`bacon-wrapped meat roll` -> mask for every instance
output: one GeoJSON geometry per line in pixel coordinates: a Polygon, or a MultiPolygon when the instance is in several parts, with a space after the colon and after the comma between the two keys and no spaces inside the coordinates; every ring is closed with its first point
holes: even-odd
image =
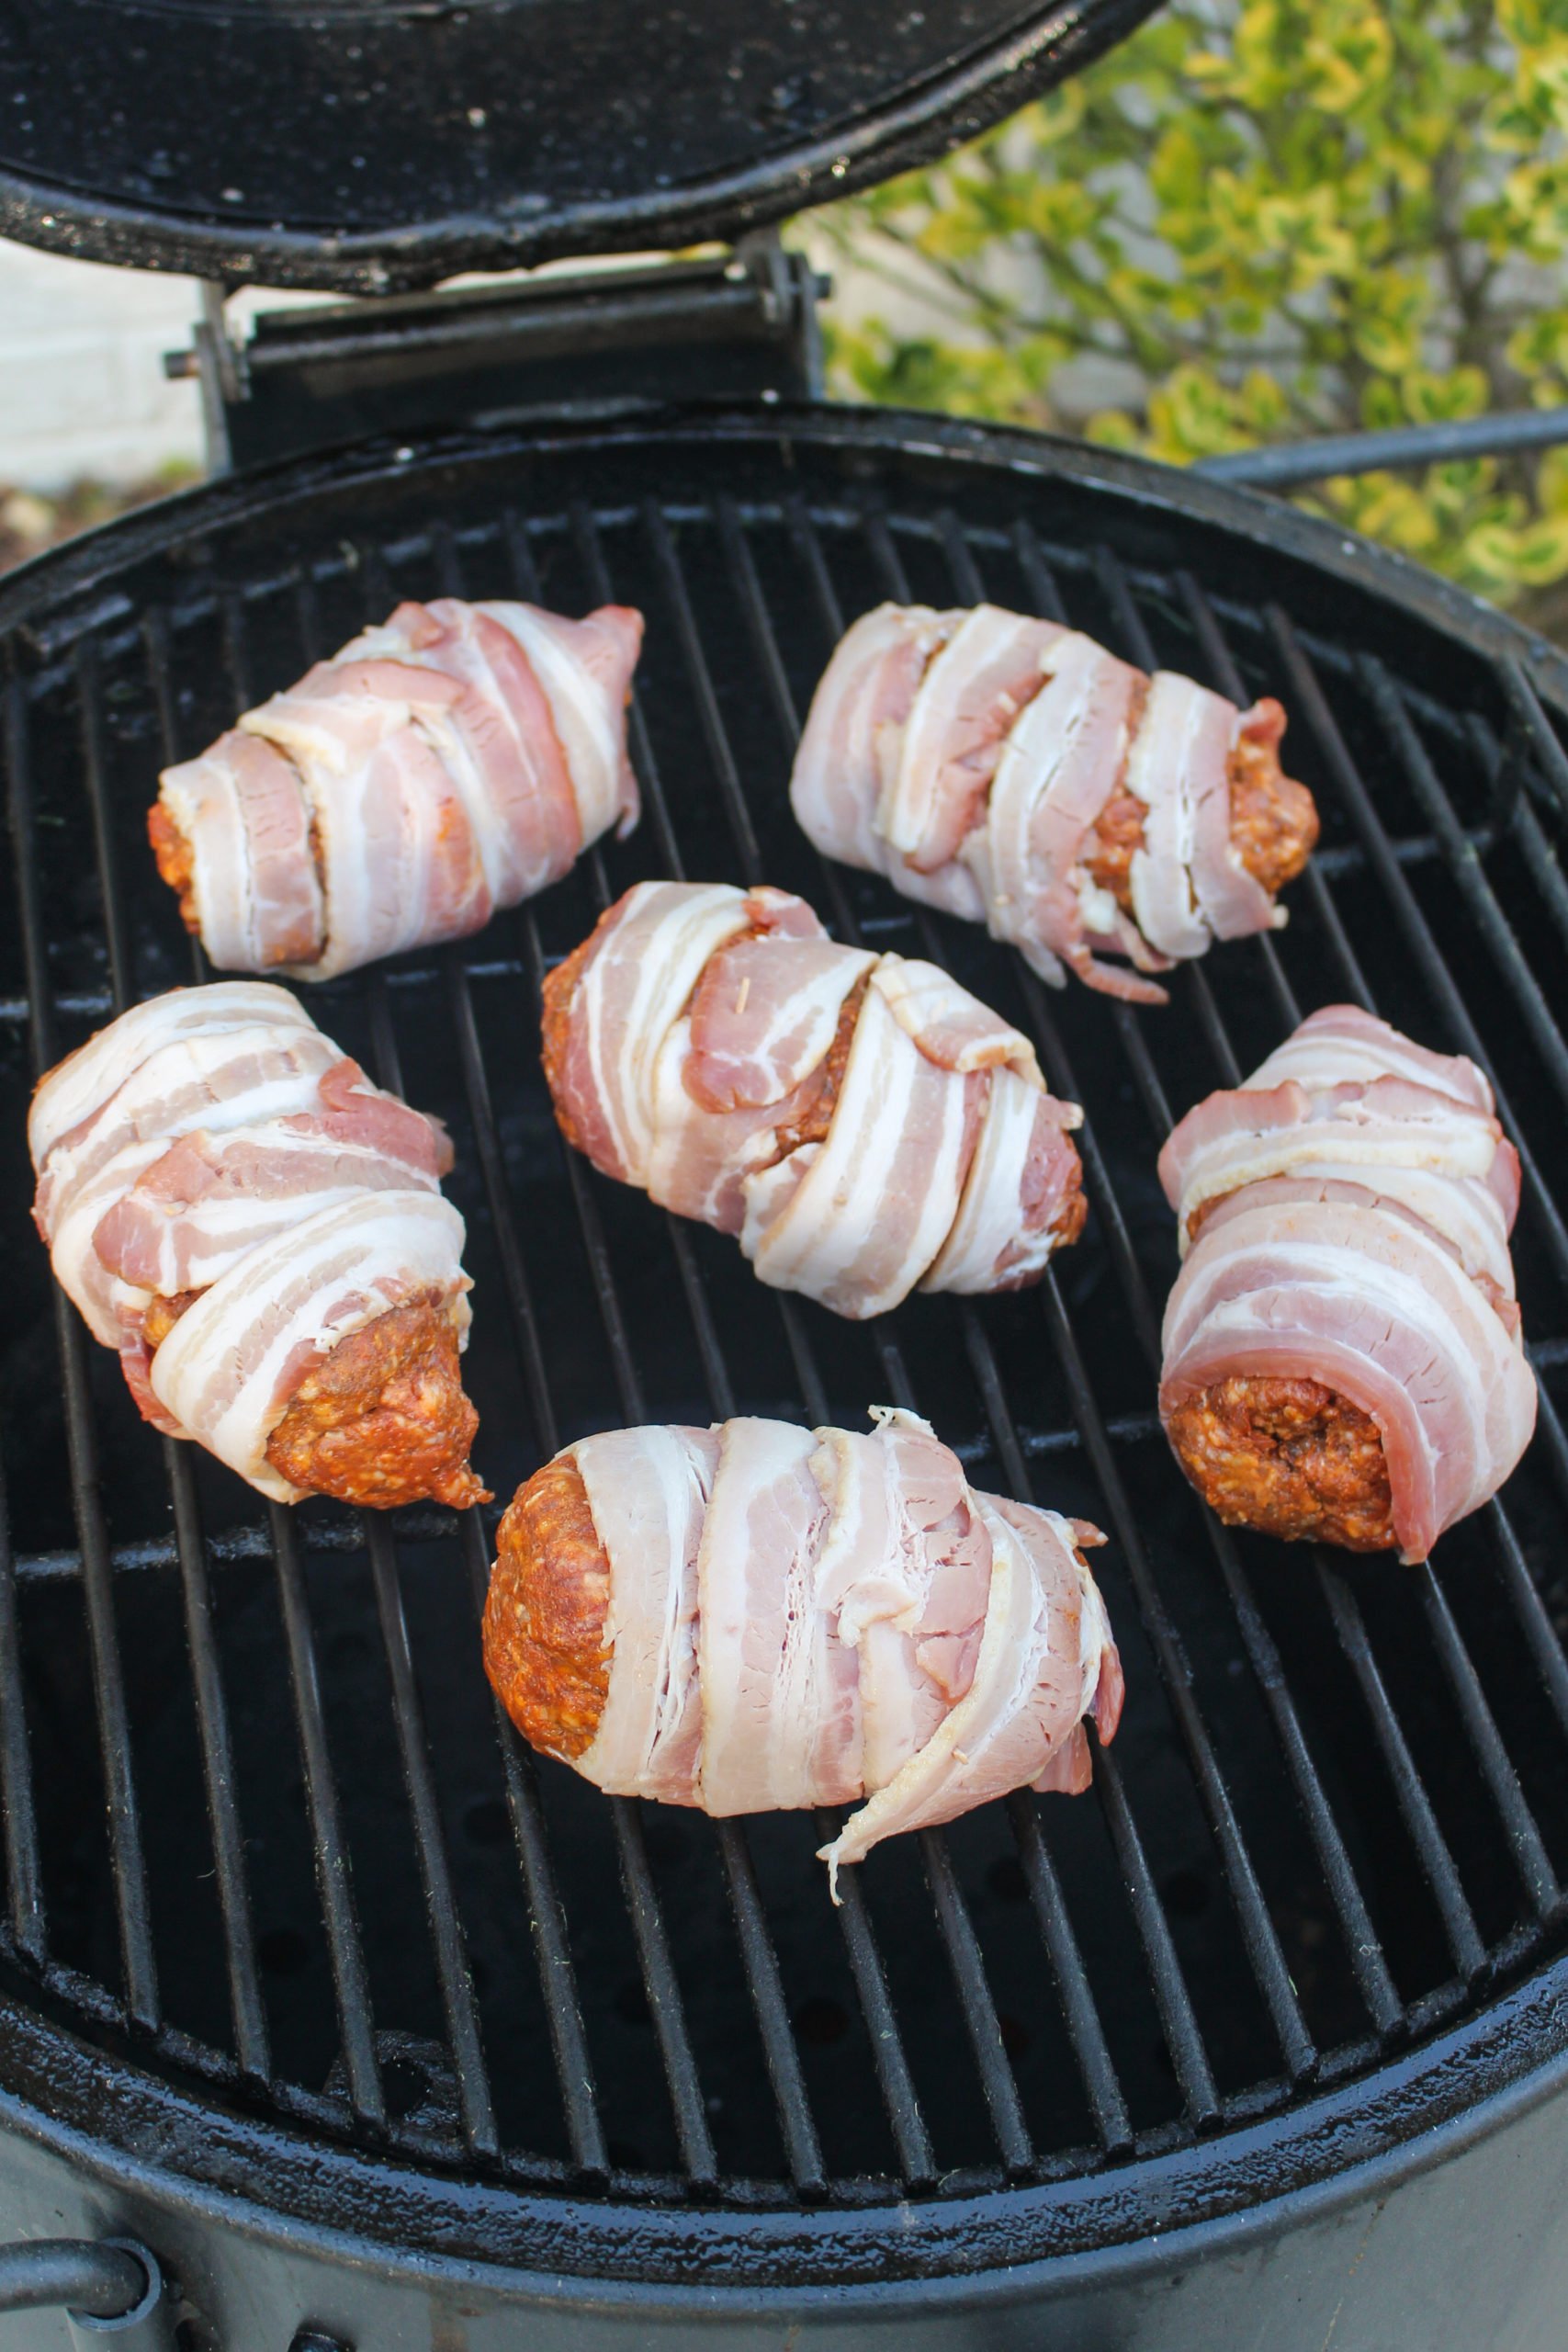
{"type": "Polygon", "coordinates": [[[885,875],[903,894],[987,925],[993,937],[1013,944],[1043,978],[1061,986],[1068,968],[1091,987],[1138,1002],[1167,1001],[1152,975],[1224,940],[1282,924],[1273,895],[1301,871],[1316,840],[1319,821],[1310,793],[1281,772],[1278,752],[1286,716],[1272,699],[1246,710],[1175,673],[1147,676],[1074,630],[987,605],[950,612],[887,604],[860,617],[840,643],[818,686],[795,764],[791,799],[802,827],[827,855],[885,875]],[[1137,972],[1100,960],[1099,950],[1128,956],[1137,972]]]}
{"type": "Polygon", "coordinates": [[[865,1317],[895,1306],[915,1287],[975,1292],[1016,1287],[1038,1278],[1054,1248],[1077,1238],[1085,1216],[1078,1156],[1068,1136],[1082,1113],[1045,1094],[1031,1044],[932,965],[836,944],[801,899],[766,888],[644,882],[627,892],[545,983],[544,1065],[563,1133],[607,1175],[640,1186],[662,1205],[735,1235],[764,1283],[807,1293],[848,1317],[865,1317]]]}
{"type": "Polygon", "coordinates": [[[626,749],[625,709],[643,630],[638,612],[609,605],[577,622],[521,603],[474,603],[401,604],[383,628],[364,633],[292,687],[248,713],[199,758],[164,771],[148,827],[162,876],[179,893],[182,915],[220,969],[323,979],[409,948],[465,935],[565,874],[582,849],[617,823],[623,834],[635,823],[639,803],[626,749]]]}
{"type": "Polygon", "coordinates": [[[452,1153],[441,1126],[371,1084],[282,988],[234,981],[168,993],[127,1012],[44,1077],[34,1095],[28,1136],[38,1182],[34,1216],[60,1282],[98,1340],[117,1351],[139,1409],[163,1431],[200,1442],[266,1496],[289,1501],[311,1490],[380,1508],[431,1498],[457,1506],[489,1498],[467,1463],[478,1418],[463,1392],[457,1364],[468,1321],[461,1216],[439,1193],[452,1153]]]}
{"type": "Polygon", "coordinates": [[[700,1807],[712,1815],[862,1804],[823,1853],[834,1873],[893,1833],[941,1823],[1017,1787],[1081,1792],[1092,1772],[1084,1716],[1110,1741],[1122,1707],[1122,1676],[1102,1600],[1078,1548],[1104,1541],[1093,1527],[970,1489],[958,1459],[915,1414],[874,1407],[872,1435],[739,1418],[709,1430],[660,1427],[612,1431],[568,1447],[520,1488],[502,1522],[484,1622],[486,1671],[524,1736],[608,1791],[700,1807]]]}
{"type": "Polygon", "coordinates": [[[1188,1114],[1168,1137],[1158,1164],[1167,1196],[1179,1213],[1184,1264],[1165,1314],[1161,1416],[1183,1469],[1223,1519],[1287,1538],[1309,1537],[1360,1551],[1397,1547],[1404,1561],[1423,1560],[1440,1533],[1495,1493],[1518,1462],[1534,1429],[1537,1389],[1523,1351],[1508,1239],[1518,1201],[1518,1156],[1501,1133],[1486,1078],[1469,1059],[1427,1051],[1354,1006],[1314,1012],[1240,1090],[1217,1092],[1188,1114]]]}

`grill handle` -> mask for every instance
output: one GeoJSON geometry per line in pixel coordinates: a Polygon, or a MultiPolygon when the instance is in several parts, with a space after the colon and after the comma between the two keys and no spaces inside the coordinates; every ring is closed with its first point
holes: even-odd
{"type": "Polygon", "coordinates": [[[85,2347],[112,2335],[118,2352],[169,2352],[174,2341],[161,2267],[144,2246],[130,2239],[32,2241],[0,2250],[0,2313],[64,2306],[73,2342],[85,2347]]]}

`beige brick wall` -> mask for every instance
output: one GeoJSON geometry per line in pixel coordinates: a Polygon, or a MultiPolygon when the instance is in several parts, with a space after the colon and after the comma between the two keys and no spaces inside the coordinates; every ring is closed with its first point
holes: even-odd
{"type": "Polygon", "coordinates": [[[196,386],[164,379],[162,353],[184,345],[199,302],[196,288],[186,280],[80,263],[0,240],[0,481],[47,492],[85,474],[118,482],[147,475],[170,459],[201,460],[201,431],[196,386]]]}

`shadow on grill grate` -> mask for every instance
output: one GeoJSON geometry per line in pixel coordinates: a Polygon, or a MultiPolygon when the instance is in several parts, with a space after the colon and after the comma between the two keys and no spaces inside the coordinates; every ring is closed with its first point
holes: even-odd
{"type": "Polygon", "coordinates": [[[1566,1447],[1551,1396],[1568,1354],[1568,1231],[1543,1170],[1562,1165],[1568,1052],[1550,1009],[1568,982],[1568,887],[1499,729],[1514,686],[1441,639],[1341,641],[1237,589],[1102,546],[1038,483],[966,499],[963,523],[912,478],[882,505],[806,449],[758,478],[734,453],[663,459],[651,450],[581,465],[547,500],[499,511],[491,479],[414,465],[379,483],[363,540],[325,494],[141,558],[115,594],[15,649],[4,740],[19,924],[0,929],[0,1190],[13,1299],[0,1374],[10,1547],[0,1561],[0,1747],[8,1844],[5,1967],[154,2067],[335,2132],[549,2186],[612,2175],[619,2194],[781,2204],[1076,2172],[1282,2108],[1427,2032],[1560,1943],[1568,1828],[1566,1447]],[[482,1466],[500,1495],[569,1439],[615,1422],[761,1413],[857,1425],[870,1399],[911,1403],[956,1444],[976,1481],[1098,1519],[1112,1536],[1101,1576],[1128,1668],[1125,1728],[1082,1802],[1019,1800],[875,1854],[834,1914],[806,1819],[726,1824],[604,1800],[500,1730],[478,1664],[486,1529],[430,1511],[371,1529],[327,1505],[271,1515],[206,1457],[154,1440],[52,1287],[25,1217],[24,1102],[32,1075],[125,1001],[190,977],[190,955],[141,839],[153,774],[408,593],[633,601],[649,616],[632,737],[647,808],[639,832],[475,941],[323,989],[323,1023],[380,1079],[451,1124],[479,1310],[471,1361],[482,1466]],[[1289,1555],[1208,1521],[1170,1460],[1152,1415],[1158,1315],[1177,1261],[1153,1158],[1173,1113],[1255,1064],[1311,1005],[1348,996],[1493,1069],[1527,1170],[1516,1259],[1545,1394],[1541,1436],[1506,1498],[1446,1540],[1436,1570],[1289,1555]],[[867,1329],[759,1288],[733,1246],[599,1180],[558,1140],[535,1050],[539,978],[632,879],[671,873],[798,888],[840,933],[935,956],[1037,1038],[1054,1088],[1086,1103],[1089,1230],[1038,1293],[973,1305],[927,1298],[867,1329]],[[1293,766],[1320,797],[1325,839],[1281,937],[1217,950],[1156,1014],[1043,991],[990,943],[814,859],[784,793],[797,722],[843,618],[885,595],[1007,603],[1067,616],[1131,658],[1287,702],[1293,766]]]}

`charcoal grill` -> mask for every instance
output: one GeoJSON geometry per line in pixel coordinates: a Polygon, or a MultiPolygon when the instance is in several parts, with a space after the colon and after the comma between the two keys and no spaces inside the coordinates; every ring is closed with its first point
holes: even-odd
{"type": "MultiPolygon", "coordinates": [[[[107,2240],[151,2248],[168,2287],[124,2322],[121,2341],[206,2352],[559,2347],[813,2340],[860,2352],[895,2325],[930,2344],[1358,2352],[1555,2345],[1568,2270],[1568,1449],[1558,1408],[1568,1354],[1568,663],[1497,616],[1392,557],[1235,489],[1031,435],[774,400],[365,443],[238,475],[93,535],[0,583],[6,907],[0,934],[0,1227],[12,1299],[0,1348],[0,2239],[96,2242],[33,2257],[28,2290],[113,2313],[141,2274],[107,2240]],[[644,823],[477,939],[334,981],[310,998],[331,1035],[452,1129],[479,1308],[469,1362],[483,1469],[502,1498],[559,1443],[615,1422],[760,1413],[853,1425],[883,1397],[928,1413],[980,1484],[1093,1518],[1130,1688],[1124,1726],[1083,1800],[1021,1798],[876,1852],[832,1910],[807,1818],[725,1823],[610,1800],[519,1746],[488,1698],[476,1633],[493,1516],[269,1510],[206,1455],[154,1438],[53,1285],[29,1224],[22,1115],[35,1072],[134,999],[202,974],[141,835],[153,775],[407,594],[634,601],[649,619],[631,729],[644,823]],[[1413,1570],[1224,1532],[1183,1484],[1153,1418],[1158,1317],[1176,1256],[1153,1159],[1175,1113],[1252,1067],[1312,1005],[1348,997],[1488,1068],[1525,1165],[1516,1263],[1543,1403],[1538,1441],[1504,1495],[1413,1570]],[[535,1045],[541,977],[632,880],[674,874],[797,888],[847,936],[935,956],[1036,1039],[1054,1090],[1084,1102],[1089,1227],[1033,1294],[918,1300],[863,1328],[757,1285],[732,1245],[598,1179],[557,1136],[535,1045]],[[788,815],[788,764],[811,688],[845,619],[885,595],[1034,608],[1241,697],[1277,691],[1325,829],[1284,932],[1183,967],[1163,1012],[1047,991],[992,943],[817,859],[788,815]]],[[[91,2337],[58,2312],[0,2324],[38,2352],[91,2337]]]]}

